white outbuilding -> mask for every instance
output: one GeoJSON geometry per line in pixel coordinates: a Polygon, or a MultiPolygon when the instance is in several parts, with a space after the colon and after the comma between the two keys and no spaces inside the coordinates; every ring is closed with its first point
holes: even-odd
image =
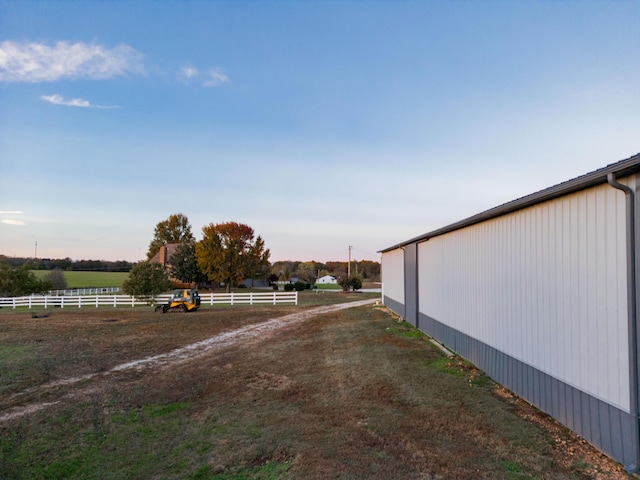
{"type": "Polygon", "coordinates": [[[321,277],[316,280],[316,284],[337,284],[337,280],[335,277],[328,275],[324,275],[326,276],[321,277]]]}
{"type": "Polygon", "coordinates": [[[557,419],[622,464],[632,473],[640,470],[640,369],[638,313],[640,309],[638,285],[640,238],[639,226],[640,153],[627,159],[382,250],[383,302],[406,320],[486,372],[493,379],[557,419]]]}

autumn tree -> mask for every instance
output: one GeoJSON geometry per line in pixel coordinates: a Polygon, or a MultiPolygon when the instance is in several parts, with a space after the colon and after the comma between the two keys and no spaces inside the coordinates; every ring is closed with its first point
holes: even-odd
{"type": "Polygon", "coordinates": [[[260,236],[254,238],[254,230],[250,226],[233,222],[217,224],[210,224],[202,228],[203,236],[202,240],[196,244],[196,256],[199,267],[207,275],[208,279],[213,281],[224,282],[227,292],[230,292],[232,286],[244,279],[268,275],[270,250],[265,249],[264,242],[260,236]]]}
{"type": "Polygon", "coordinates": [[[315,283],[316,278],[318,278],[318,271],[322,268],[322,264],[314,261],[308,262],[299,262],[297,269],[297,276],[300,280],[311,283],[315,283]]]}
{"type": "Polygon", "coordinates": [[[379,262],[367,260],[363,260],[359,262],[359,269],[362,273],[364,278],[373,281],[379,281],[380,277],[381,269],[381,265],[379,262]]]}
{"type": "Polygon", "coordinates": [[[329,261],[325,263],[332,276],[339,277],[347,277],[348,270],[347,269],[347,262],[329,261]]]}
{"type": "Polygon", "coordinates": [[[153,304],[154,297],[171,289],[172,285],[164,268],[160,263],[154,262],[140,262],[133,267],[128,277],[123,283],[123,292],[138,299],[147,301],[153,304]]]}
{"type": "Polygon", "coordinates": [[[171,277],[185,283],[198,283],[206,280],[206,277],[198,265],[196,257],[196,250],[195,243],[192,242],[183,244],[177,247],[175,253],[169,258],[169,264],[171,265],[170,272],[171,277]]]}
{"type": "Polygon", "coordinates": [[[192,233],[190,224],[187,217],[181,213],[171,215],[167,219],[158,223],[155,228],[153,241],[151,241],[147,255],[147,259],[151,259],[159,251],[161,246],[166,243],[194,243],[195,239],[192,233]]]}

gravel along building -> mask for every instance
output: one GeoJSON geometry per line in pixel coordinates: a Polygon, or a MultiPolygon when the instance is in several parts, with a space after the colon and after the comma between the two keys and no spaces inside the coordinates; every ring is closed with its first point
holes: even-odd
{"type": "Polygon", "coordinates": [[[640,453],[639,413],[640,409],[638,333],[640,254],[640,153],[627,159],[382,250],[383,302],[413,325],[479,367],[494,380],[560,421],[632,471],[639,471],[640,453]]]}

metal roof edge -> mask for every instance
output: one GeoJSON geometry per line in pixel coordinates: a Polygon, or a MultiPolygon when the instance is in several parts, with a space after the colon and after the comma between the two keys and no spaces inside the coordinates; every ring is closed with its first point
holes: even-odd
{"type": "Polygon", "coordinates": [[[410,244],[422,242],[434,237],[476,224],[494,218],[549,200],[607,182],[608,173],[614,173],[618,176],[627,176],[640,170],[640,152],[628,158],[594,171],[531,194],[511,201],[449,225],[381,250],[377,253],[383,253],[400,248],[410,244]]]}

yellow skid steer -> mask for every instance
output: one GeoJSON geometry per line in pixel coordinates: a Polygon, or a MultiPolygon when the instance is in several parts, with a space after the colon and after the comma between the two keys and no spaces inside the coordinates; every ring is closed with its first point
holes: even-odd
{"type": "Polygon", "coordinates": [[[157,305],[154,312],[163,313],[169,313],[180,312],[184,313],[198,309],[201,303],[201,300],[197,290],[189,289],[178,289],[173,291],[171,298],[167,303],[161,305],[157,305]]]}

